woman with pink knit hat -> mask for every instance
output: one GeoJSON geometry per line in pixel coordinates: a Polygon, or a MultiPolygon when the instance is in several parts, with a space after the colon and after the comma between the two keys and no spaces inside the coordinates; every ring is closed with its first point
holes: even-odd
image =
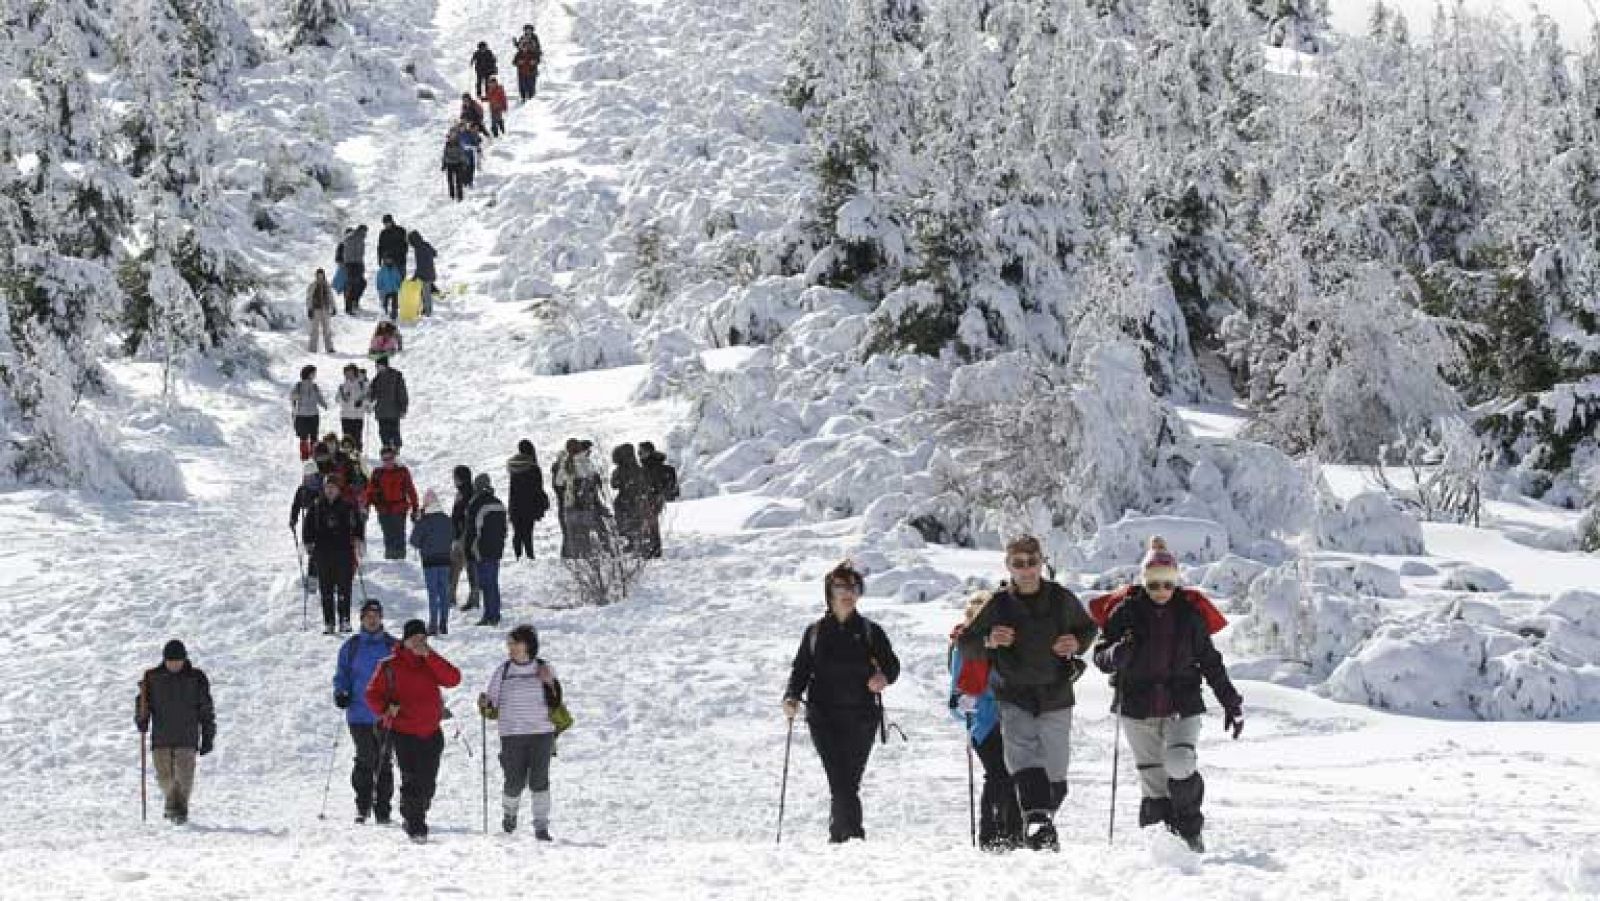
{"type": "Polygon", "coordinates": [[[444,512],[436,492],[430,488],[424,495],[421,516],[414,527],[409,543],[419,551],[428,595],[428,618],[427,635],[448,635],[449,589],[449,577],[454,529],[451,517],[444,512]]]}
{"type": "Polygon", "coordinates": [[[1237,739],[1243,727],[1242,701],[1212,640],[1214,609],[1203,595],[1181,586],[1179,563],[1162,538],[1154,536],[1143,559],[1140,584],[1125,591],[1108,616],[1093,656],[1099,669],[1110,674],[1114,690],[1113,712],[1119,717],[1137,765],[1141,787],[1140,827],[1163,824],[1197,852],[1205,850],[1202,837],[1204,781],[1197,769],[1197,744],[1205,708],[1201,692],[1202,680],[1209,685],[1225,711],[1225,728],[1237,739]]]}

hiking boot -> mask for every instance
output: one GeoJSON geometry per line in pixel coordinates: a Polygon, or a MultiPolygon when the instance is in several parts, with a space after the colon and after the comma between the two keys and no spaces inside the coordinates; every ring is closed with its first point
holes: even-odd
{"type": "Polygon", "coordinates": [[[390,825],[391,821],[390,813],[387,810],[375,812],[374,821],[376,825],[383,826],[390,825]]]}
{"type": "Polygon", "coordinates": [[[1191,835],[1180,835],[1191,851],[1197,854],[1205,853],[1205,847],[1201,833],[1197,832],[1191,835]]]}
{"type": "Polygon", "coordinates": [[[491,626],[495,625],[495,622],[486,617],[483,617],[474,624],[480,626],[491,626]]]}
{"type": "Polygon", "coordinates": [[[503,832],[510,834],[515,831],[517,824],[517,816],[512,813],[503,814],[502,823],[503,832]]]}
{"type": "Polygon", "coordinates": [[[348,619],[340,620],[339,627],[339,632],[344,633],[350,633],[352,630],[351,624],[348,619]]]}
{"type": "Polygon", "coordinates": [[[535,835],[536,840],[542,842],[553,842],[553,839],[549,831],[547,826],[541,825],[536,825],[535,835]]]}
{"type": "Polygon", "coordinates": [[[1031,822],[1027,824],[1025,836],[1025,844],[1030,850],[1039,851],[1045,850],[1052,851],[1059,851],[1059,842],[1056,830],[1052,822],[1045,820],[1031,822]]]}
{"type": "Polygon", "coordinates": [[[441,625],[438,630],[438,635],[445,636],[449,634],[447,626],[441,625]]]}
{"type": "Polygon", "coordinates": [[[363,813],[358,813],[354,819],[355,824],[362,825],[366,823],[367,815],[363,813]]]}
{"type": "Polygon", "coordinates": [[[334,623],[328,621],[325,625],[323,634],[328,635],[336,635],[336,627],[334,623]]]}

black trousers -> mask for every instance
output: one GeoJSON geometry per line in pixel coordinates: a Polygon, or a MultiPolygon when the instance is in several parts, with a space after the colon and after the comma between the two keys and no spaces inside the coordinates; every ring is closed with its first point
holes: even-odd
{"type": "Polygon", "coordinates": [[[456,166],[454,167],[446,167],[447,187],[450,198],[456,201],[461,201],[464,196],[462,173],[462,167],[456,166]]]}
{"type": "Polygon", "coordinates": [[[315,441],[319,436],[320,417],[316,415],[295,415],[294,420],[294,426],[297,438],[315,441]]]}
{"type": "Polygon", "coordinates": [[[530,559],[534,558],[532,535],[535,524],[534,519],[512,519],[513,535],[513,548],[516,559],[521,559],[525,554],[530,559]]]}
{"type": "Polygon", "coordinates": [[[336,612],[339,622],[346,622],[350,620],[352,583],[354,576],[354,560],[349,557],[338,558],[331,555],[318,555],[316,563],[323,617],[325,625],[334,625],[336,612]]]}
{"type": "Polygon", "coordinates": [[[357,311],[360,299],[365,290],[366,282],[364,275],[364,264],[345,262],[344,266],[346,274],[345,293],[345,304],[347,314],[353,314],[357,311]]]}
{"type": "Polygon", "coordinates": [[[426,819],[436,788],[436,779],[445,742],[442,731],[437,731],[431,737],[421,738],[397,732],[391,734],[401,778],[400,797],[400,812],[408,836],[426,836],[428,832],[426,819]]]}
{"type": "Polygon", "coordinates": [[[877,711],[873,708],[853,709],[849,708],[829,709],[813,705],[808,709],[807,726],[826,773],[831,797],[829,834],[830,842],[838,843],[853,838],[864,838],[863,815],[859,795],[860,785],[877,731],[877,711]]]}
{"type": "Polygon", "coordinates": [[[341,422],[342,436],[351,437],[358,449],[362,446],[364,423],[364,419],[359,419],[341,418],[341,422]]]}
{"type": "Polygon", "coordinates": [[[380,447],[392,447],[398,452],[401,447],[401,435],[400,426],[401,420],[397,418],[390,419],[381,418],[377,420],[380,440],[380,447]]]}
{"type": "MultiPolygon", "coordinates": [[[[376,725],[347,724],[356,750],[350,779],[358,813],[365,816],[372,812],[382,819],[389,818],[394,790],[393,749],[388,746],[388,736],[376,725]]],[[[351,703],[362,703],[364,699],[354,698],[351,703]]]]}
{"type": "Polygon", "coordinates": [[[981,743],[974,743],[974,748],[983,768],[983,783],[979,803],[979,839],[981,845],[987,847],[995,844],[1020,842],[1023,836],[1023,819],[1009,772],[1005,763],[1002,731],[997,723],[981,743]]]}
{"type": "Polygon", "coordinates": [[[475,71],[476,81],[475,94],[481,99],[485,97],[489,80],[494,77],[495,72],[491,71],[487,72],[483,72],[475,71]]]}

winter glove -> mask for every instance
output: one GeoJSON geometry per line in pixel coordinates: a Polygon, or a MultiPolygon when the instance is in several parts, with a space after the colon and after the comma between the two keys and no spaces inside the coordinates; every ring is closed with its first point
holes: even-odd
{"type": "Polygon", "coordinates": [[[970,716],[974,714],[977,708],[978,700],[976,696],[968,694],[961,694],[956,705],[958,710],[965,716],[970,716]]]}
{"type": "Polygon", "coordinates": [[[141,733],[146,733],[149,728],[149,718],[146,716],[135,716],[135,722],[137,730],[141,733]]]}
{"type": "Polygon", "coordinates": [[[198,751],[198,755],[203,757],[209,754],[213,748],[213,738],[210,736],[203,736],[198,751]]]}
{"type": "Polygon", "coordinates": [[[1241,707],[1236,704],[1225,709],[1225,731],[1231,731],[1233,737],[1236,741],[1240,736],[1245,723],[1241,707]]]}
{"type": "Polygon", "coordinates": [[[485,719],[494,720],[498,720],[498,710],[490,702],[486,693],[481,693],[477,702],[480,713],[485,719]]]}
{"type": "Polygon", "coordinates": [[[349,694],[344,692],[336,692],[334,699],[335,706],[339,709],[343,710],[349,708],[351,702],[351,698],[349,694]]]}
{"type": "Polygon", "coordinates": [[[1114,645],[1111,650],[1109,657],[1112,669],[1118,671],[1125,669],[1132,663],[1133,651],[1133,643],[1132,636],[1130,633],[1114,645]]]}

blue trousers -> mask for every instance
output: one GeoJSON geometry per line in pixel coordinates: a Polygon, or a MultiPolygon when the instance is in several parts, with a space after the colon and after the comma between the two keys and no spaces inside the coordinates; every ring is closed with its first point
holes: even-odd
{"type": "Polygon", "coordinates": [[[425,566],[424,575],[428,598],[428,622],[431,630],[447,630],[449,607],[449,578],[450,566],[425,566]]]}
{"type": "Polygon", "coordinates": [[[484,618],[492,623],[498,622],[501,616],[501,599],[498,581],[500,560],[474,561],[474,566],[482,599],[484,618]]]}

